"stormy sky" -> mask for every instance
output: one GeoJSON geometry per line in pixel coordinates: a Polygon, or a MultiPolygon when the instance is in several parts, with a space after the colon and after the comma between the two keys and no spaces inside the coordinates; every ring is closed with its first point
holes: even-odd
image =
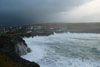
{"type": "Polygon", "coordinates": [[[38,23],[51,22],[51,23],[58,22],[62,22],[60,23],[64,22],[68,23],[75,22],[99,22],[100,20],[100,0],[0,0],[0,25],[11,25],[28,24],[38,23]]]}

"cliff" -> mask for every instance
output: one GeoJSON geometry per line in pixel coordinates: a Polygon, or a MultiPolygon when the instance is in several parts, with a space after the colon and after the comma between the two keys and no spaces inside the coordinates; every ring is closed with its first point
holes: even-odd
{"type": "Polygon", "coordinates": [[[10,36],[0,36],[0,67],[40,67],[37,63],[33,62],[30,62],[26,60],[21,58],[20,56],[27,54],[29,52],[31,52],[30,48],[28,48],[27,44],[25,42],[22,38],[18,37],[10,36]]]}

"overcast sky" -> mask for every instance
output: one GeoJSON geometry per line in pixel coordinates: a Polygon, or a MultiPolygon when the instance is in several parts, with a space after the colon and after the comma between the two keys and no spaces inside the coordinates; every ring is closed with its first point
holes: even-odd
{"type": "Polygon", "coordinates": [[[72,22],[99,22],[100,20],[100,0],[0,0],[0,24],[9,25],[14,25],[23,24],[28,23],[26,24],[32,23],[30,24],[36,23],[51,22],[51,23],[56,22],[67,22],[65,23],[72,22]]]}

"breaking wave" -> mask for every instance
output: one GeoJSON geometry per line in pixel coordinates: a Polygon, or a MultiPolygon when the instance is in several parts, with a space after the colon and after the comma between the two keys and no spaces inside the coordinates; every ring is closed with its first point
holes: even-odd
{"type": "Polygon", "coordinates": [[[84,33],[60,33],[58,34],[54,33],[53,35],[47,36],[36,36],[32,38],[33,37],[28,38],[24,38],[24,39],[30,48],[31,48],[32,52],[27,54],[27,55],[22,56],[22,58],[24,58],[30,61],[34,61],[40,64],[41,67],[100,67],[100,34],[84,33]]]}

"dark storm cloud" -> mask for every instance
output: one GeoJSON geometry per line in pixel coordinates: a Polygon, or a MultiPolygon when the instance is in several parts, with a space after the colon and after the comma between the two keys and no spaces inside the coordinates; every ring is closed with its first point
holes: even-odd
{"type": "Polygon", "coordinates": [[[53,19],[59,20],[53,17],[53,18],[51,17],[56,13],[67,11],[71,10],[73,7],[76,7],[88,1],[91,1],[89,0],[0,0],[0,24],[13,25],[20,24],[31,23],[50,22],[48,21],[56,22],[51,19],[53,19]]]}

